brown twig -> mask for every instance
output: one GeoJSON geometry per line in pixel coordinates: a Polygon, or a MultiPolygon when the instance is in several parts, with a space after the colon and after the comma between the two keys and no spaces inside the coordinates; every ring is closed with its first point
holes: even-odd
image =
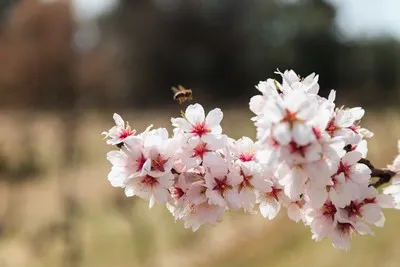
{"type": "Polygon", "coordinates": [[[371,171],[371,177],[376,177],[380,179],[374,183],[373,183],[369,185],[377,188],[382,185],[386,183],[390,182],[391,178],[396,175],[396,173],[388,169],[381,169],[375,168],[373,164],[367,159],[362,158],[359,162],[360,163],[362,163],[369,167],[371,171]]]}
{"type": "MultiPolygon", "coordinates": [[[[371,171],[371,177],[375,177],[380,178],[375,183],[371,183],[370,186],[377,188],[382,185],[386,183],[390,182],[391,178],[396,175],[396,173],[388,169],[381,169],[375,168],[373,164],[367,159],[363,158],[359,160],[359,163],[365,164],[371,171]]],[[[348,145],[343,148],[348,152],[352,150],[352,145],[348,145]]]]}

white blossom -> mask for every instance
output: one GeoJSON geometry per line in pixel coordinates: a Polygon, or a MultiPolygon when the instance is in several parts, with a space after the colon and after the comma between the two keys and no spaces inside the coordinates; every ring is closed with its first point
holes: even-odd
{"type": "Polygon", "coordinates": [[[265,219],[272,220],[285,208],[289,218],[310,228],[313,240],[320,241],[326,238],[330,239],[334,247],[346,250],[350,248],[352,238],[357,235],[372,234],[371,225],[382,227],[385,221],[384,208],[400,208],[400,155],[396,156],[386,171],[392,178],[392,184],[384,189],[382,193],[371,186],[371,175],[377,176],[373,166],[362,163],[368,155],[368,139],[374,134],[360,125],[365,110],[361,107],[349,108],[344,107],[336,108],[336,91],[332,90],[327,98],[318,95],[320,87],[318,83],[319,76],[313,73],[303,79],[292,70],[277,72],[283,80],[268,79],[259,83],[256,87],[261,94],[251,98],[249,108],[255,115],[250,119],[255,125],[256,139],[244,136],[236,140],[222,133],[221,122],[224,114],[218,107],[206,114],[201,104],[189,105],[180,118],[172,118],[173,133],[171,137],[165,128],[154,129],[150,126],[138,135],[117,113],[113,116],[116,125],[102,134],[106,136],[108,144],[116,146],[115,150],[108,152],[106,157],[112,165],[108,177],[111,186],[123,188],[127,197],[136,196],[149,202],[149,207],[158,204],[165,205],[175,219],[183,221],[184,227],[195,231],[205,224],[214,225],[221,221],[225,211],[241,209],[250,214],[260,213],[265,219]]]}

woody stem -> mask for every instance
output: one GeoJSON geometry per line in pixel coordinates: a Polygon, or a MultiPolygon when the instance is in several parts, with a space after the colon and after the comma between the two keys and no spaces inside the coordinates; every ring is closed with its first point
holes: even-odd
{"type": "Polygon", "coordinates": [[[396,173],[388,169],[381,169],[375,168],[373,164],[367,159],[362,158],[359,162],[360,163],[364,164],[370,168],[371,172],[371,177],[375,177],[380,178],[374,183],[370,184],[370,186],[377,188],[382,185],[386,183],[390,182],[391,178],[396,175],[396,173]]]}

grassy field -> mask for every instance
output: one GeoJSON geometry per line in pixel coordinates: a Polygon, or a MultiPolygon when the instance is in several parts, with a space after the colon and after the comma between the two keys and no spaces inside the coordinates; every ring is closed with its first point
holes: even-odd
{"type": "MultiPolygon", "coordinates": [[[[109,148],[101,138],[100,132],[112,126],[111,112],[105,116],[88,112],[84,112],[79,124],[76,156],[77,164],[68,169],[64,168],[61,158],[62,136],[62,121],[56,116],[48,114],[28,115],[11,113],[0,116],[1,149],[14,167],[27,152],[27,135],[33,138],[34,157],[42,172],[30,182],[21,184],[0,183],[0,206],[2,225],[11,218],[4,217],[8,201],[14,201],[13,212],[14,220],[8,230],[0,232],[0,267],[54,267],[63,266],[63,243],[57,227],[62,217],[60,180],[77,179],[76,194],[81,207],[76,235],[79,240],[79,250],[82,254],[82,267],[173,266],[213,267],[310,266],[358,266],[369,267],[378,266],[397,267],[400,263],[400,239],[397,231],[400,224],[400,211],[386,211],[387,219],[384,229],[375,229],[376,237],[366,236],[355,238],[350,251],[344,252],[334,249],[328,240],[317,244],[312,239],[308,229],[289,220],[284,213],[270,223],[259,216],[249,216],[238,212],[226,214],[224,222],[214,227],[204,227],[194,233],[190,230],[185,230],[181,222],[175,222],[163,206],[157,206],[149,211],[147,203],[141,200],[124,198],[122,190],[111,187],[107,180],[109,165],[104,156],[109,148]]],[[[383,166],[391,160],[396,152],[396,141],[400,136],[400,116],[390,111],[381,111],[366,115],[363,125],[376,133],[371,141],[369,158],[378,166],[383,166]]],[[[251,114],[247,111],[239,111],[225,108],[223,126],[225,132],[236,139],[244,135],[254,137],[255,130],[248,119],[251,114]]],[[[169,117],[179,115],[178,111],[127,111],[120,114],[141,132],[151,121],[156,127],[169,126],[169,117]]]]}

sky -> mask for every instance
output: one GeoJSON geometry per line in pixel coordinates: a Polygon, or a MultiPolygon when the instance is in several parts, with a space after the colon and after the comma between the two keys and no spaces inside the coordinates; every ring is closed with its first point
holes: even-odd
{"type": "MultiPolygon", "coordinates": [[[[338,8],[337,20],[336,22],[345,38],[369,38],[384,35],[390,35],[400,39],[400,0],[328,0],[338,8]]],[[[90,20],[110,11],[118,5],[119,0],[72,0],[75,7],[75,14],[79,20],[90,20]]]]}
{"type": "Polygon", "coordinates": [[[393,36],[400,39],[400,0],[327,0],[334,4],[338,9],[337,20],[337,24],[341,30],[342,33],[348,38],[368,38],[386,35],[393,36]]]}

